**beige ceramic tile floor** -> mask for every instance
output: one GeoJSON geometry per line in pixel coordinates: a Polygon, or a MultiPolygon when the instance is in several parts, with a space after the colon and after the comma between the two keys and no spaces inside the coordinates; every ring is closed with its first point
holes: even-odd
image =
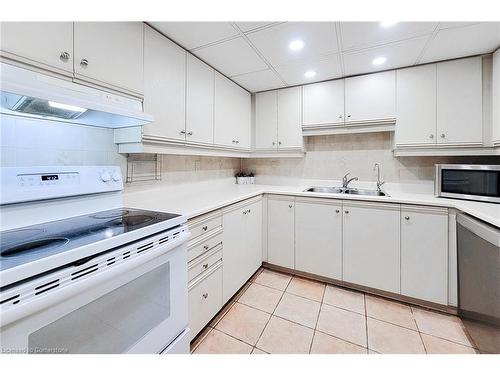
{"type": "Polygon", "coordinates": [[[358,292],[265,269],[261,269],[209,325],[191,346],[194,354],[263,354],[267,353],[294,354],[398,354],[473,354],[477,352],[469,340],[461,320],[454,316],[431,311],[358,292]]]}

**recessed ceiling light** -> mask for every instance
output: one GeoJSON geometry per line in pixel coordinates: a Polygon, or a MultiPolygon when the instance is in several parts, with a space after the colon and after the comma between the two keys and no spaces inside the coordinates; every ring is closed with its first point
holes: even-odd
{"type": "Polygon", "coordinates": [[[387,60],[387,58],[385,57],[379,57],[375,58],[372,62],[372,64],[377,66],[380,65],[384,64],[387,60]]]}
{"type": "Polygon", "coordinates": [[[314,70],[310,70],[306,72],[305,72],[304,76],[307,78],[314,78],[312,77],[316,76],[316,72],[314,70]]]}
{"type": "Polygon", "coordinates": [[[380,21],[380,26],[386,28],[391,27],[395,25],[400,22],[394,21],[382,21],[381,23],[380,21]]]}
{"type": "Polygon", "coordinates": [[[297,51],[301,50],[304,46],[304,42],[302,40],[298,39],[296,40],[294,40],[289,43],[289,48],[293,51],[297,51]]]}

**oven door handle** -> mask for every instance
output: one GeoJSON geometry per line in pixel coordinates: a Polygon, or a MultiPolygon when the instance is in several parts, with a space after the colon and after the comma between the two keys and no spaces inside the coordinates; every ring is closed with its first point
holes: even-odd
{"type": "MultiPolygon", "coordinates": [[[[5,310],[0,312],[0,328],[19,320],[33,314],[43,309],[51,307],[82,293],[95,286],[101,285],[114,278],[124,274],[142,265],[161,257],[162,261],[158,266],[165,263],[171,259],[177,253],[170,251],[175,248],[186,244],[190,236],[190,232],[183,232],[178,238],[171,242],[166,243],[150,252],[146,252],[140,256],[131,259],[114,267],[105,269],[101,272],[97,272],[93,276],[54,290],[31,300],[27,302],[12,306],[5,310]]],[[[94,298],[96,299],[109,292],[107,291],[94,298]]]]}

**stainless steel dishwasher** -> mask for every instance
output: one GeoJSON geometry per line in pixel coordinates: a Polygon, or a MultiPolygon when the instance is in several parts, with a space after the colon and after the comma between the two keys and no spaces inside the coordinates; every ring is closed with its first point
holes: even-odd
{"type": "Polygon", "coordinates": [[[457,214],[458,277],[459,312],[469,333],[480,351],[492,353],[500,353],[500,229],[465,214],[457,214]]]}

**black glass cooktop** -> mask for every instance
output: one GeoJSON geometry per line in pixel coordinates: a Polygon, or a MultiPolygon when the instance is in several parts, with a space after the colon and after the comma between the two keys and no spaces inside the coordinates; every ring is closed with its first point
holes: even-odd
{"type": "Polygon", "coordinates": [[[124,208],[123,209],[109,210],[81,216],[0,232],[0,271],[83,246],[130,232],[180,216],[175,214],[124,208]]]}

